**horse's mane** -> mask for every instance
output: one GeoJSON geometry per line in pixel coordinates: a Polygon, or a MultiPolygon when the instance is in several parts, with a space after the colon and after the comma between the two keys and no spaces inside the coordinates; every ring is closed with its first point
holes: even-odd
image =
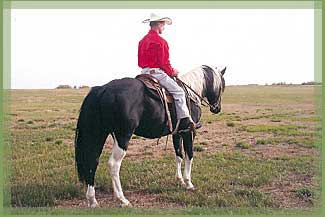
{"type": "MultiPolygon", "coordinates": [[[[203,91],[204,91],[206,87],[204,75],[204,72],[201,66],[199,67],[197,67],[184,74],[180,75],[180,79],[189,86],[198,94],[201,96],[203,95],[203,91]]],[[[196,99],[198,99],[195,101],[199,102],[201,101],[198,96],[197,96],[190,90],[189,89],[189,94],[196,99]]]]}
{"type": "MultiPolygon", "coordinates": [[[[190,86],[193,90],[201,96],[203,96],[203,92],[206,91],[206,82],[207,72],[204,70],[212,70],[213,67],[205,66],[204,65],[195,68],[184,74],[180,76],[180,79],[185,83],[190,86]]],[[[219,88],[221,84],[222,80],[221,82],[220,76],[215,76],[219,74],[219,72],[211,72],[214,76],[213,83],[214,87],[212,88],[219,88]]],[[[193,92],[189,90],[190,95],[195,98],[197,102],[201,101],[193,92]]]]}

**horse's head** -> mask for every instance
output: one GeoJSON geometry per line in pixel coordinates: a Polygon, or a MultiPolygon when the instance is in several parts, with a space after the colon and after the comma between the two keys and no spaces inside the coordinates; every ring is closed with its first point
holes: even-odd
{"type": "Polygon", "coordinates": [[[203,65],[202,67],[205,72],[206,76],[206,92],[207,90],[206,96],[209,102],[212,106],[210,109],[211,112],[215,114],[219,113],[221,110],[221,101],[222,95],[225,89],[225,81],[223,75],[225,74],[226,68],[227,67],[218,67],[203,65]]]}

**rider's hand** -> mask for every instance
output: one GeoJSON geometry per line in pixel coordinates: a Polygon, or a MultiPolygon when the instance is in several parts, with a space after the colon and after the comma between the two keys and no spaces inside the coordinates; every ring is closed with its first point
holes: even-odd
{"type": "Polygon", "coordinates": [[[177,77],[178,77],[179,73],[180,72],[176,69],[174,69],[174,75],[172,76],[177,77]]]}

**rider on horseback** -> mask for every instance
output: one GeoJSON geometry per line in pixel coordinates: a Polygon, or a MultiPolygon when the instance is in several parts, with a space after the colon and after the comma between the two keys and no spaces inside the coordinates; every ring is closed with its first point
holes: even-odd
{"type": "Polygon", "coordinates": [[[151,28],[148,34],[143,37],[139,43],[138,50],[138,64],[142,69],[142,74],[149,74],[156,78],[162,86],[168,90],[173,96],[175,103],[178,122],[177,121],[178,130],[186,130],[188,129],[193,130],[200,125],[194,123],[191,117],[190,118],[189,110],[186,104],[185,94],[183,90],[176,82],[172,77],[177,77],[179,72],[171,66],[169,59],[169,49],[167,41],[158,35],[161,34],[164,29],[165,23],[171,26],[172,22],[171,18],[165,17],[160,17],[154,14],[151,14],[149,19],[144,20],[143,23],[150,23],[151,28]]]}

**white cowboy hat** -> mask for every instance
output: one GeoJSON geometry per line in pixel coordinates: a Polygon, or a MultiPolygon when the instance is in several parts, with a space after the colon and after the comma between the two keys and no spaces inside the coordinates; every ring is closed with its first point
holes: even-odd
{"type": "Polygon", "coordinates": [[[143,23],[147,23],[155,21],[164,21],[167,25],[171,25],[172,24],[172,20],[168,17],[161,17],[153,13],[151,13],[150,16],[151,17],[142,21],[143,23]]]}

